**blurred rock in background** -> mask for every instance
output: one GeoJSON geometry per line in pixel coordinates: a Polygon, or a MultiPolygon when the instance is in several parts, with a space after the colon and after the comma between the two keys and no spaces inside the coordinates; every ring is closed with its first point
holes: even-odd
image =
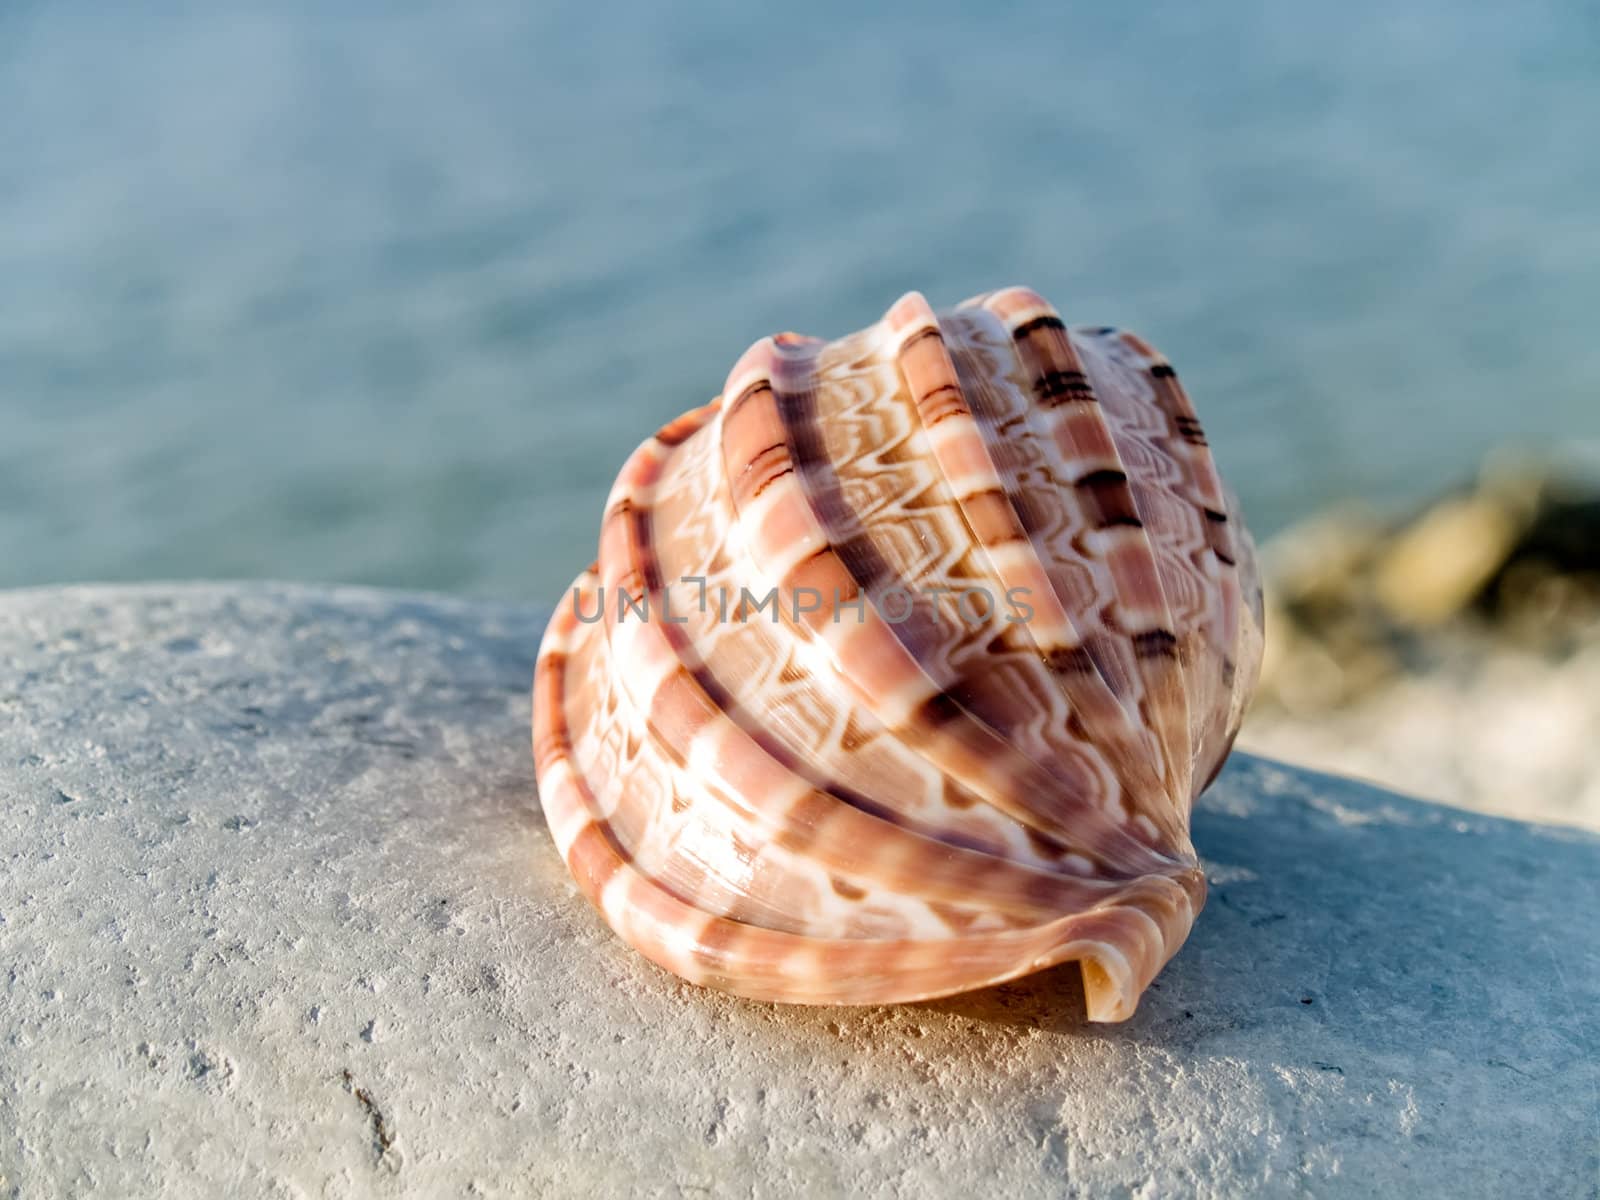
{"type": "Polygon", "coordinates": [[[1489,457],[1472,483],[1401,520],[1354,508],[1333,511],[1275,536],[1261,550],[1267,595],[1267,643],[1260,690],[1239,742],[1243,747],[1328,769],[1369,777],[1416,794],[1489,811],[1600,828],[1600,447],[1555,462],[1504,452],[1489,457]]]}

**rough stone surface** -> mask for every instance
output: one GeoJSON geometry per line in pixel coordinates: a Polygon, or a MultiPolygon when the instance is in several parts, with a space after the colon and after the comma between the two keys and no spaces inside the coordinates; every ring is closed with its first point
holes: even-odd
{"type": "Polygon", "coordinates": [[[678,983],[628,952],[579,898],[553,852],[533,794],[527,692],[540,622],[525,610],[347,589],[195,587],[37,591],[0,595],[0,1195],[759,1195],[1043,1195],[1592,1196],[1597,1188],[1600,838],[1420,804],[1348,782],[1240,758],[1199,806],[1195,834],[1214,886],[1192,938],[1126,1025],[1085,1026],[1073,968],[948,1003],[864,1010],[802,1010],[740,1002],[678,983]]]}

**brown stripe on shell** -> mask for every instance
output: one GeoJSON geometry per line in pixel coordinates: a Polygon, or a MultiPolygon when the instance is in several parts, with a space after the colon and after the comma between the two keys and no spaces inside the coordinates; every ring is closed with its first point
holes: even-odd
{"type": "Polygon", "coordinates": [[[1227,521],[1214,518],[1225,513],[1227,502],[1199,421],[1175,371],[1157,351],[1137,335],[1124,332],[1102,342],[1122,352],[1112,360],[1119,363],[1125,353],[1131,367],[1144,367],[1154,404],[1123,404],[1125,434],[1144,436],[1177,471],[1176,478],[1161,489],[1177,505],[1195,514],[1184,527],[1171,520],[1163,537],[1174,559],[1188,564],[1187,574],[1198,594],[1208,597],[1207,616],[1184,642],[1196,661],[1185,677],[1189,685],[1195,759],[1204,779],[1210,776],[1232,742],[1226,731],[1232,708],[1221,699],[1232,693],[1229,664],[1236,655],[1235,637],[1240,626],[1240,595],[1234,534],[1227,521]],[[1157,431],[1147,434],[1134,413],[1148,413],[1156,419],[1157,431]]]}
{"type": "MultiPolygon", "coordinates": [[[[1130,634],[1168,627],[1171,622],[1157,565],[1123,458],[1102,404],[1049,405],[1041,395],[1040,406],[1074,483],[1073,496],[1104,545],[1099,554],[1087,553],[1084,561],[1103,561],[1109,572],[1120,616],[1113,628],[1130,634]]],[[[1082,377],[1089,387],[1086,369],[1063,323],[1043,298],[1026,289],[1012,289],[989,296],[982,303],[1011,328],[1024,375],[1035,381],[1052,374],[1082,377]],[[1056,316],[1056,322],[1038,323],[1039,315],[1056,316]]],[[[1188,701],[1177,663],[1134,655],[1144,697],[1139,706],[1154,722],[1162,747],[1166,795],[1187,795],[1192,775],[1188,701]]],[[[1152,812],[1151,817],[1172,831],[1172,821],[1152,812]]]]}
{"type": "MultiPolygon", "coordinates": [[[[1143,726],[1133,722],[1134,705],[1123,705],[1110,681],[1114,676],[1105,655],[1092,652],[1097,626],[1085,627],[1078,588],[1063,586],[1084,572],[1081,560],[1062,561],[1054,527],[1063,511],[1057,502],[1053,515],[1045,501],[1058,501],[1067,481],[1059,477],[1049,439],[1039,434],[1032,396],[1013,384],[1001,363],[1015,361],[1015,340],[1009,329],[979,302],[969,302],[946,317],[947,340],[989,457],[1004,482],[1004,495],[1028,539],[1018,552],[994,554],[997,570],[1008,585],[1020,585],[1035,612],[1025,628],[1068,703],[1067,727],[1074,735],[1104,746],[1127,796],[1161,796],[1160,753],[1143,726]]],[[[1061,328],[1060,319],[1046,313],[1029,323],[1032,329],[1061,328]]],[[[1129,654],[1128,675],[1135,671],[1129,654]]]]}
{"type": "MultiPolygon", "coordinates": [[[[918,411],[947,484],[958,499],[968,532],[987,555],[993,578],[1007,594],[1035,595],[1042,606],[1057,596],[1015,498],[1019,489],[1016,475],[1003,476],[992,448],[994,402],[983,371],[972,369],[966,335],[973,333],[968,318],[952,313],[948,335],[925,300],[914,292],[892,307],[884,322],[889,332],[899,338],[898,366],[914,399],[955,385],[965,398],[958,417],[949,425],[936,429],[919,402],[918,411]],[[957,354],[968,364],[964,382],[957,354]]],[[[1045,669],[1065,710],[1048,727],[1053,741],[1105,746],[1111,771],[1122,794],[1159,793],[1161,784],[1144,760],[1138,735],[1080,644],[1069,615],[1058,605],[1051,605],[1044,621],[1020,622],[1002,632],[995,645],[1015,636],[1030,645],[1045,669]],[[1092,675],[1058,670],[1059,656],[1081,654],[1092,675]]],[[[1031,323],[1033,331],[1062,327],[1059,319],[1047,314],[1031,323]]],[[[1121,811],[1127,806],[1120,796],[1108,797],[1104,807],[1121,811]]]]}

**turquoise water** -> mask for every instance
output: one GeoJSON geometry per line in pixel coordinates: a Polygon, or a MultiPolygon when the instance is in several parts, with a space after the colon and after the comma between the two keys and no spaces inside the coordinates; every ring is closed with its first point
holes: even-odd
{"type": "Polygon", "coordinates": [[[1265,532],[1341,496],[1401,503],[1463,475],[1493,443],[1548,445],[1600,434],[1600,10],[1588,2],[1287,4],[788,6],[377,4],[48,5],[21,0],[0,9],[0,586],[184,577],[298,577],[441,588],[547,601],[591,555],[600,504],[619,461],[655,424],[710,396],[747,343],[778,328],[833,335],[864,325],[910,287],[943,304],[1006,282],[1038,286],[1074,321],[1121,324],[1148,334],[1182,371],[1253,524],[1265,532]]]}

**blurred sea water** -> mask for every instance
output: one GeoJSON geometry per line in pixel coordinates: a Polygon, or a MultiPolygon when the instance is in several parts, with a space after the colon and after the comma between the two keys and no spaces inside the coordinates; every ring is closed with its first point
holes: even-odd
{"type": "Polygon", "coordinates": [[[619,462],[653,427],[711,396],[748,342],[782,328],[835,336],[874,320],[904,289],[920,289],[938,306],[1013,281],[1042,289],[1071,321],[1125,325],[1146,334],[1175,361],[1259,533],[1345,497],[1400,505],[1464,475],[1496,443],[1551,447],[1600,434],[1600,9],[1585,0],[1488,5],[1372,0],[1326,5],[1247,0],[1139,5],[808,5],[269,3],[70,5],[13,0],[0,15],[0,586],[201,576],[321,579],[458,590],[549,603],[592,555],[600,508],[619,462]]]}

